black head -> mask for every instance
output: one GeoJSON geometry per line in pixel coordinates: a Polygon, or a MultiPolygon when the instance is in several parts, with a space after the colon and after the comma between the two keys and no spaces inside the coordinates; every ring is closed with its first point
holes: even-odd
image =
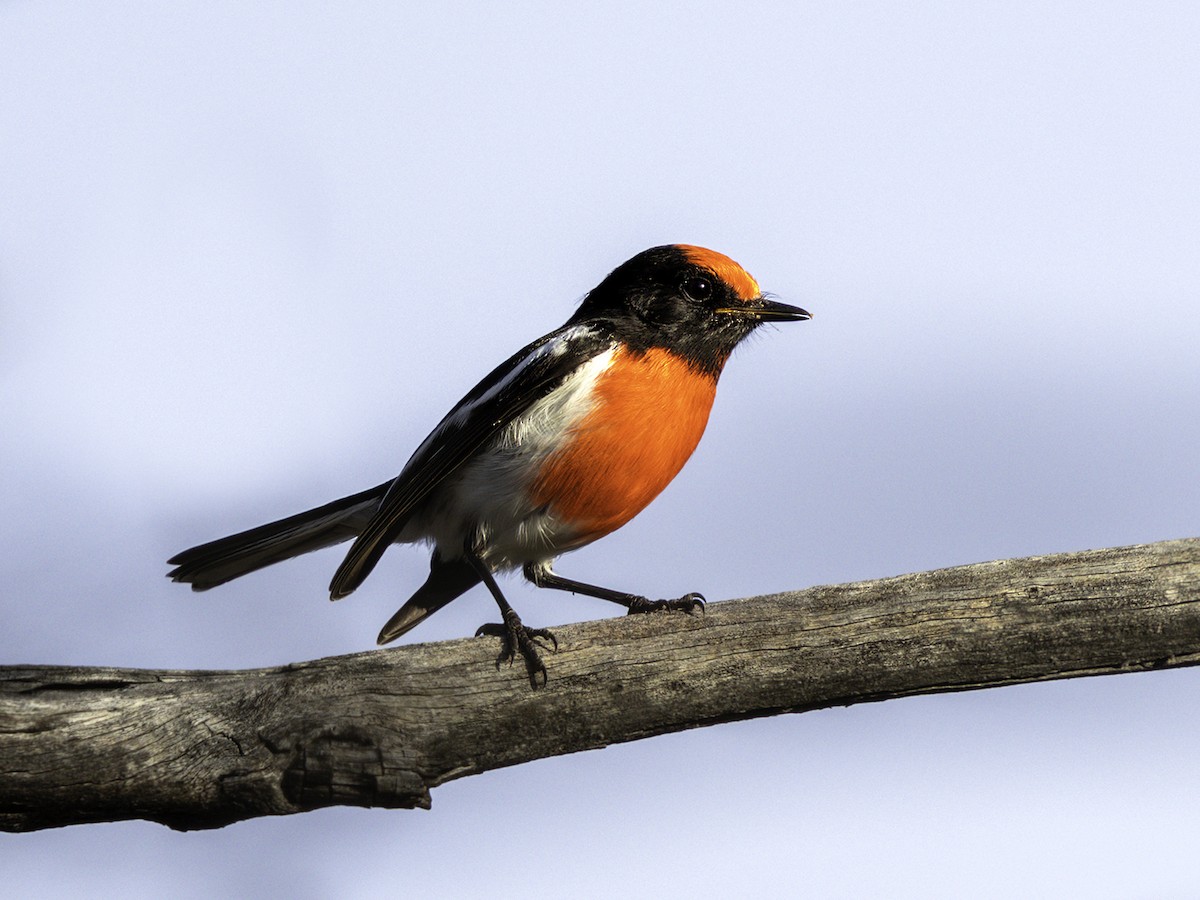
{"type": "Polygon", "coordinates": [[[763,322],[804,320],[811,317],[807,311],[764,298],[756,281],[735,261],[715,251],[688,245],[666,245],[643,251],[612,271],[585,299],[568,324],[599,320],[609,324],[621,339],[638,351],[660,346],[687,359],[690,363],[715,375],[720,371],[735,346],[763,322]]]}

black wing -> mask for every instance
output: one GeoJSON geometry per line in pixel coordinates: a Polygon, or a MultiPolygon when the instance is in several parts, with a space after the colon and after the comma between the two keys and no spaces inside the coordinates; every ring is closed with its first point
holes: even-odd
{"type": "Polygon", "coordinates": [[[330,584],[331,599],[347,596],[363,582],[386,550],[404,528],[413,510],[433,489],[474,456],[477,451],[537,401],[548,394],[583,363],[611,345],[612,334],[599,323],[566,325],[536,340],[501,364],[468,393],[445,417],[418,448],[397,478],[392,482],[375,513],[354,542],[330,584]]]}

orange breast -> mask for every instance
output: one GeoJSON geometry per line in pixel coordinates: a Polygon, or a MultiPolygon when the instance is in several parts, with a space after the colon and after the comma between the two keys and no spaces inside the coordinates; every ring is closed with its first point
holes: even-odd
{"type": "Polygon", "coordinates": [[[716,390],[716,378],[696,371],[683,360],[661,349],[653,349],[641,354],[620,350],[594,388],[595,406],[577,427],[573,439],[544,463],[532,490],[536,501],[581,530],[577,547],[619,528],[639,512],[666,487],[694,451],[704,431],[716,390]]]}

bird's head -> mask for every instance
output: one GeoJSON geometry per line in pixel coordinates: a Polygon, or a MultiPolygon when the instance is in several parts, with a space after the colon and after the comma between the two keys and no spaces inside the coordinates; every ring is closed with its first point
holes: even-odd
{"type": "Polygon", "coordinates": [[[812,318],[806,310],[770,299],[763,294],[754,278],[739,264],[723,254],[700,247],[678,244],[652,248],[640,253],[613,270],[584,300],[570,322],[606,321],[620,338],[637,351],[656,347],[669,350],[708,372],[718,373],[736,345],[762,323],[772,321],[798,321],[812,318]]]}

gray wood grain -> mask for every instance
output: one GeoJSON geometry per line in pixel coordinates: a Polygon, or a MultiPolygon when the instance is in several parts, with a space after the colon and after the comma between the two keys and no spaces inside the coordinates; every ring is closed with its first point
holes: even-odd
{"type": "Polygon", "coordinates": [[[452,779],[522,762],[719,722],[913,695],[1200,663],[1200,538],[1129,547],[994,562],[714,604],[703,615],[653,614],[557,627],[561,651],[546,655],[549,685],[532,692],[522,666],[494,670],[495,639],[455,640],[246,671],[172,671],[44,666],[0,666],[0,830],[21,831],[78,823],[144,818],[182,829],[217,827],[254,816],[294,813],[330,805],[429,807],[431,788],[452,779]]]}

